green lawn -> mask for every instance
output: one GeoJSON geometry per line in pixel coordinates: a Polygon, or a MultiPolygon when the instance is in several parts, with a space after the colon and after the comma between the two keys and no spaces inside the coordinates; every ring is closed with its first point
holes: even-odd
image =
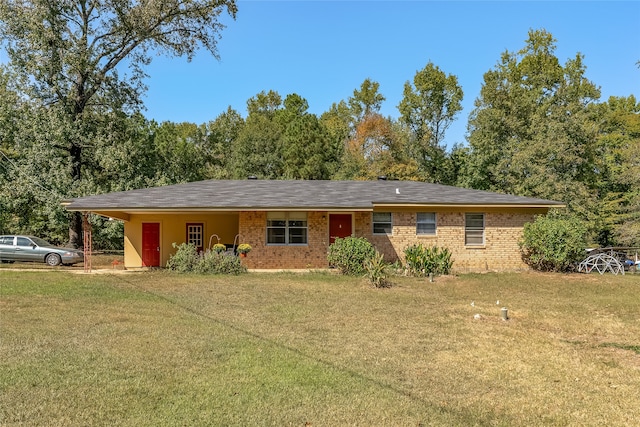
{"type": "Polygon", "coordinates": [[[544,425],[617,426],[640,425],[640,275],[621,276],[532,274],[493,274],[438,278],[434,284],[422,279],[394,278],[391,289],[374,289],[361,280],[328,274],[254,273],[236,277],[181,276],[163,272],[110,275],[82,275],[63,271],[41,272],[0,270],[0,426],[104,425],[113,426],[399,426],[544,425]],[[500,320],[500,308],[509,307],[509,321],[500,320]]]}

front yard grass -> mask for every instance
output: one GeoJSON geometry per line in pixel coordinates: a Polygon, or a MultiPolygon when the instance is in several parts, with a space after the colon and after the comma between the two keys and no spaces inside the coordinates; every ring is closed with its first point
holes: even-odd
{"type": "Polygon", "coordinates": [[[437,278],[434,284],[425,279],[393,278],[394,287],[376,290],[362,280],[322,273],[252,273],[236,277],[175,275],[163,271],[114,275],[80,275],[67,272],[0,271],[0,426],[91,425],[150,426],[166,425],[213,426],[399,426],[548,425],[615,426],[640,425],[640,276],[537,274],[533,273],[469,275],[437,278]],[[509,308],[509,321],[500,320],[500,308],[509,308]]]}

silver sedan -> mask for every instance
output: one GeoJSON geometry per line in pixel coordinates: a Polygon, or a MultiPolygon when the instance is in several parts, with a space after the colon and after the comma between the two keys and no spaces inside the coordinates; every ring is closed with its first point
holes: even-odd
{"type": "Polygon", "coordinates": [[[30,262],[44,262],[51,266],[64,265],[70,265],[83,262],[84,258],[83,251],[81,250],[57,247],[40,238],[32,236],[8,235],[4,235],[0,237],[0,262],[6,262],[23,261],[30,262]]]}

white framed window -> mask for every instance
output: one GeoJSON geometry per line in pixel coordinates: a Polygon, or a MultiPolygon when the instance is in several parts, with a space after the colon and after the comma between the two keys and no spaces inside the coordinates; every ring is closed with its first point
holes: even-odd
{"type": "Polygon", "coordinates": [[[267,244],[272,245],[304,245],[308,244],[308,225],[306,212],[267,212],[267,244]]]}
{"type": "Polygon", "coordinates": [[[372,214],[373,234],[392,234],[392,213],[388,212],[375,212],[372,214]]]}
{"type": "Polygon", "coordinates": [[[436,213],[432,212],[418,212],[416,219],[416,234],[421,235],[436,235],[436,213]]]}
{"type": "Polygon", "coordinates": [[[189,223],[186,225],[187,231],[187,243],[192,244],[200,251],[202,251],[204,246],[203,245],[203,239],[204,227],[202,223],[189,223]]]}
{"type": "Polygon", "coordinates": [[[484,245],[484,232],[485,226],[483,213],[465,213],[465,245],[484,245]]]}

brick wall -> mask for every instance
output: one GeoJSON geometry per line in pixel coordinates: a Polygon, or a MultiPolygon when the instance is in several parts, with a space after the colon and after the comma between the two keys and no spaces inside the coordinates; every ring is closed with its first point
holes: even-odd
{"type": "MultiPolygon", "coordinates": [[[[485,244],[481,246],[464,246],[464,232],[465,212],[440,212],[436,213],[437,231],[435,236],[416,236],[416,212],[393,212],[393,226],[391,235],[372,235],[371,212],[354,212],[354,236],[367,238],[385,257],[387,261],[391,262],[402,259],[404,248],[415,243],[421,243],[425,246],[447,247],[452,253],[455,272],[483,271],[500,271],[526,269],[527,267],[521,260],[518,244],[524,224],[534,220],[535,213],[517,213],[485,212],[485,244]]],[[[252,244],[253,249],[245,260],[247,267],[254,269],[286,269],[327,268],[328,230],[328,220],[329,216],[327,212],[308,212],[308,246],[288,246],[266,245],[266,212],[241,212],[239,222],[240,242],[252,244]]]]}
{"type": "Polygon", "coordinates": [[[324,268],[328,267],[327,260],[328,238],[328,214],[324,212],[309,212],[307,217],[308,225],[308,245],[289,246],[285,245],[266,245],[266,212],[241,212],[239,221],[240,243],[248,243],[252,246],[252,250],[244,260],[245,265],[252,269],[291,269],[324,268]]]}
{"type": "Polygon", "coordinates": [[[416,212],[393,212],[393,229],[390,236],[372,235],[371,213],[357,213],[356,236],[368,238],[384,256],[386,260],[393,262],[402,258],[405,248],[413,244],[420,243],[425,246],[447,247],[452,253],[454,271],[460,272],[479,271],[502,271],[527,269],[521,258],[518,243],[521,237],[524,224],[534,220],[535,214],[503,213],[485,213],[485,244],[480,246],[466,246],[464,232],[465,212],[440,212],[436,214],[437,227],[436,236],[416,235],[416,212]]]}

